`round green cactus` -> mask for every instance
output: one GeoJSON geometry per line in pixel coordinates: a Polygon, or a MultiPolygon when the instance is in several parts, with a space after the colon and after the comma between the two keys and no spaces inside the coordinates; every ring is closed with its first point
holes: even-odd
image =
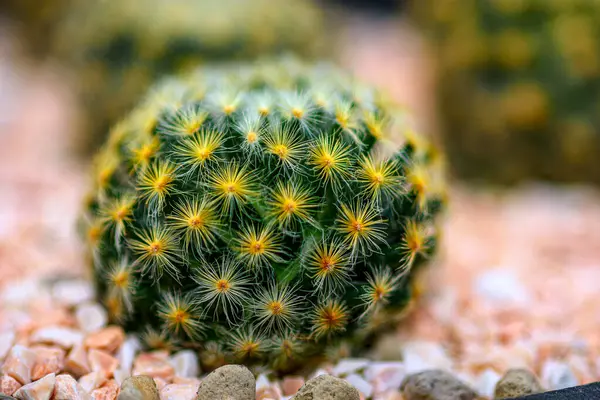
{"type": "Polygon", "coordinates": [[[513,183],[526,179],[541,179],[557,181],[588,181],[600,183],[600,168],[595,167],[600,149],[600,28],[600,2],[585,0],[435,0],[415,2],[415,7],[434,46],[439,72],[439,104],[444,127],[443,135],[451,165],[461,177],[504,183],[513,183]]]}
{"type": "Polygon", "coordinates": [[[388,103],[380,94],[327,65],[305,66],[294,60],[279,59],[248,64],[207,67],[180,79],[170,78],[156,86],[130,116],[115,127],[97,159],[92,190],[86,211],[87,237],[99,295],[108,308],[112,320],[143,334],[149,347],[201,347],[204,366],[210,368],[230,358],[238,362],[268,364],[276,370],[289,370],[310,359],[315,360],[341,343],[356,343],[399,319],[413,296],[413,277],[435,249],[437,233],[435,218],[444,198],[440,156],[428,142],[413,132],[405,112],[388,103]]]}
{"type": "Polygon", "coordinates": [[[137,0],[101,1],[71,0],[72,5],[55,29],[53,55],[74,71],[76,89],[81,93],[88,133],[78,138],[84,151],[94,149],[104,140],[103,133],[135,104],[143,92],[153,81],[166,74],[178,73],[207,61],[250,59],[257,56],[290,52],[301,56],[310,57],[320,52],[323,35],[322,11],[310,0],[145,0],[141,2],[137,0]]]}

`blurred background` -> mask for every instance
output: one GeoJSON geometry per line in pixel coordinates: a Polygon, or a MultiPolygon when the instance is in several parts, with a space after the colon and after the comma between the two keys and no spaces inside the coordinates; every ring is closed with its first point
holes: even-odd
{"type": "MultiPolygon", "coordinates": [[[[111,127],[137,102],[147,86],[164,74],[181,72],[206,62],[291,53],[307,59],[331,61],[354,72],[358,77],[388,91],[397,102],[412,110],[418,127],[446,150],[451,192],[443,247],[435,274],[444,284],[437,294],[446,303],[446,309],[432,299],[431,306],[415,316],[410,332],[417,335],[453,336],[457,319],[476,325],[477,318],[490,318],[501,325],[517,321],[517,333],[505,345],[532,337],[535,325],[555,341],[582,337],[594,344],[594,358],[600,350],[599,318],[590,312],[599,295],[589,284],[600,279],[600,200],[596,187],[600,180],[600,2],[589,0],[251,0],[44,0],[0,0],[0,284],[39,271],[84,270],[74,223],[86,186],[86,173],[95,152],[111,127]],[[508,305],[520,311],[509,318],[499,312],[508,305]],[[490,301],[491,308],[476,308],[481,296],[490,301]]],[[[482,346],[468,351],[486,353],[482,346]]]]}

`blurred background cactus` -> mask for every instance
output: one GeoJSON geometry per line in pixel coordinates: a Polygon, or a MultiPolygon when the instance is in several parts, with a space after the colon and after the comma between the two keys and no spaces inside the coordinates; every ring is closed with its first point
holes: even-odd
{"type": "Polygon", "coordinates": [[[570,182],[590,181],[600,183],[600,170],[597,159],[600,149],[600,2],[585,0],[435,0],[413,2],[415,13],[432,42],[437,61],[438,94],[444,140],[454,172],[462,178],[508,184],[530,179],[570,182]]]}
{"type": "Polygon", "coordinates": [[[391,105],[378,91],[364,86],[329,65],[306,66],[289,58],[249,64],[226,64],[203,68],[180,79],[168,78],[153,88],[143,102],[113,130],[97,159],[85,225],[99,295],[113,320],[143,335],[149,347],[204,347],[204,368],[214,368],[222,360],[268,363],[275,370],[289,370],[332,353],[347,340],[357,349],[369,343],[360,340],[398,322],[413,297],[414,276],[436,248],[437,234],[436,216],[444,198],[440,156],[425,139],[415,133],[406,112],[391,105]]]}
{"type": "Polygon", "coordinates": [[[80,96],[83,113],[76,143],[79,150],[86,154],[95,149],[103,141],[103,133],[134,104],[140,94],[156,79],[165,74],[183,71],[190,67],[204,62],[225,59],[246,59],[265,54],[277,54],[290,52],[307,58],[319,54],[324,36],[321,10],[310,0],[205,0],[150,0],[142,2],[135,0],[109,1],[64,0],[39,3],[28,1],[23,2],[9,0],[5,12],[16,20],[28,53],[37,58],[47,58],[66,67],[75,90],[80,96]]]}

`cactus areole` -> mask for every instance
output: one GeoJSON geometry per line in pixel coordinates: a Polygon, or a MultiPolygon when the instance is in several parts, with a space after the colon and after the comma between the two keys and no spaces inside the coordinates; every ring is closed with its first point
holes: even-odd
{"type": "Polygon", "coordinates": [[[343,344],[358,351],[370,337],[398,320],[414,296],[414,275],[434,251],[437,235],[435,219],[444,197],[439,155],[425,139],[413,132],[408,114],[386,101],[381,94],[328,65],[304,65],[293,59],[279,59],[249,63],[206,67],[184,77],[166,79],[153,88],[142,103],[111,131],[110,138],[96,158],[92,191],[88,199],[84,221],[98,293],[114,322],[140,334],[150,348],[199,348],[205,369],[229,360],[266,366],[282,372],[321,358],[343,344]]]}

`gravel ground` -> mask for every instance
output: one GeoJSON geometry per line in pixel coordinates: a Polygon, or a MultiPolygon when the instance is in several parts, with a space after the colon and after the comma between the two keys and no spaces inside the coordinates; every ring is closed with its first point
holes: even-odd
{"type": "MultiPolygon", "coordinates": [[[[503,194],[458,187],[453,190],[439,259],[429,270],[427,294],[409,319],[393,334],[383,339],[372,356],[379,361],[364,359],[342,360],[338,365],[325,365],[316,374],[327,372],[345,379],[360,391],[363,398],[398,400],[398,389],[406,375],[433,368],[451,371],[487,399],[492,397],[497,380],[510,368],[524,367],[538,374],[545,389],[555,389],[600,380],[600,314],[596,311],[600,297],[597,287],[600,277],[600,194],[590,189],[528,185],[503,194]]],[[[163,398],[193,398],[202,374],[195,369],[195,354],[138,353],[136,339],[126,337],[119,329],[106,328],[105,314],[93,299],[74,226],[85,185],[85,169],[64,157],[69,114],[58,105],[66,98],[51,84],[26,84],[0,69],[0,88],[11,87],[0,94],[0,215],[0,317],[0,392],[10,394],[31,380],[55,387],[73,382],[51,375],[65,371],[80,379],[73,387],[100,399],[114,399],[124,378],[131,374],[153,375],[163,398]],[[80,277],[76,280],[54,282],[59,274],[80,277]]],[[[270,382],[265,375],[257,377],[257,398],[289,398],[305,381],[299,377],[288,377],[279,382],[270,382]]]]}

